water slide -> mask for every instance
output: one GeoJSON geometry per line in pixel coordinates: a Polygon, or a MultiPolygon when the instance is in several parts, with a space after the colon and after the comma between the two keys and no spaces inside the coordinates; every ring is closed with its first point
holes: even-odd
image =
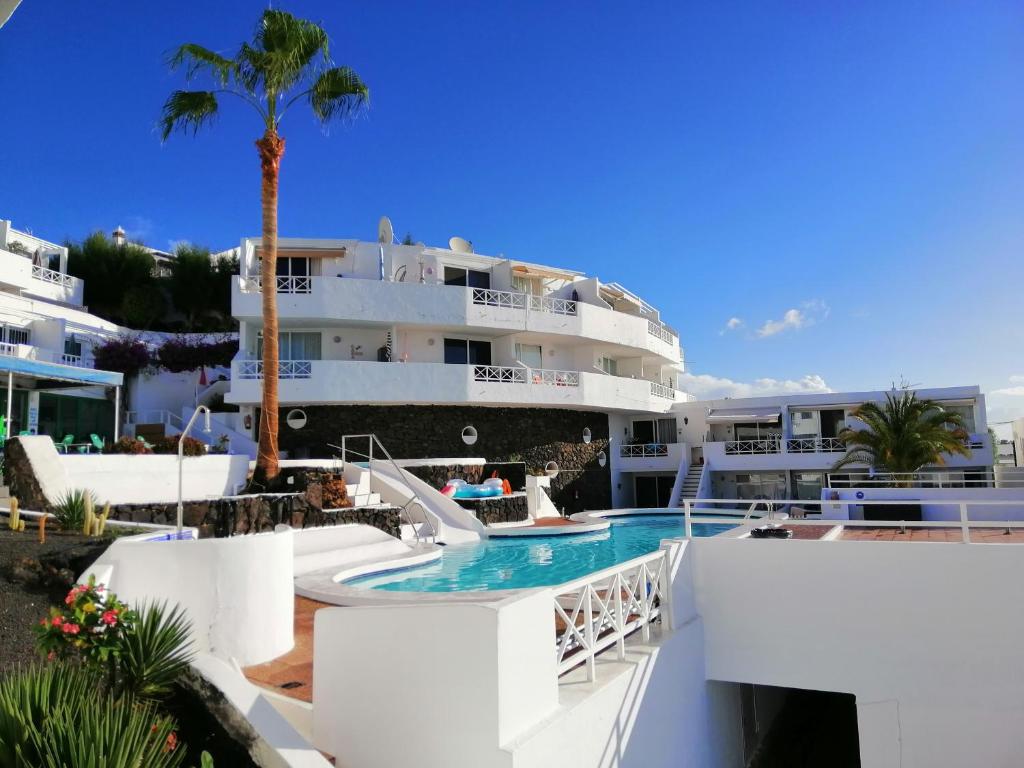
{"type": "Polygon", "coordinates": [[[470,512],[423,481],[386,460],[373,460],[372,465],[373,473],[363,464],[347,462],[344,469],[346,483],[354,485],[365,485],[368,474],[370,491],[379,494],[383,502],[403,507],[413,498],[418,502],[408,506],[409,517],[417,526],[421,538],[430,536],[430,523],[435,530],[436,540],[448,544],[475,541],[487,536],[486,527],[470,512]]]}

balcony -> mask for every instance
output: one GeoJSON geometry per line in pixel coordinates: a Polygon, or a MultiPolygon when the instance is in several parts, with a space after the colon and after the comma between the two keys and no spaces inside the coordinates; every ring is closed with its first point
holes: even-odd
{"type": "Polygon", "coordinates": [[[640,443],[619,445],[617,468],[622,471],[632,472],[645,471],[678,471],[683,456],[687,450],[685,443],[640,443]]]}
{"type": "MultiPolygon", "coordinates": [[[[675,400],[651,394],[650,381],[585,372],[510,366],[323,360],[280,360],[280,399],[282,403],[309,404],[361,403],[374,404],[458,404],[547,406],[665,412],[675,400]]],[[[240,359],[233,362],[231,388],[226,401],[241,404],[254,404],[260,402],[263,365],[261,361],[240,359]]]]}
{"type": "MultiPolygon", "coordinates": [[[[277,277],[278,310],[281,321],[314,319],[326,325],[341,323],[387,326],[397,325],[468,328],[489,331],[555,334],[629,347],[676,362],[680,359],[677,337],[665,326],[647,318],[568,299],[481,288],[320,276],[316,277],[277,277]]],[[[258,278],[240,277],[235,284],[232,300],[232,313],[241,321],[259,322],[263,315],[258,278]]]]}
{"type": "Polygon", "coordinates": [[[781,439],[778,437],[768,437],[768,438],[728,441],[724,442],[724,450],[726,455],[759,455],[776,454],[781,451],[781,439]]]}
{"type": "Polygon", "coordinates": [[[830,437],[825,438],[821,437],[800,437],[796,438],[791,438],[786,440],[786,452],[791,453],[843,453],[846,449],[843,443],[838,438],[830,437]]]}
{"type": "Polygon", "coordinates": [[[16,287],[28,294],[75,305],[81,305],[83,298],[83,282],[77,278],[33,263],[31,258],[4,250],[0,247],[0,282],[16,287]]]}
{"type": "Polygon", "coordinates": [[[72,355],[60,353],[29,344],[24,344],[4,342],[0,342],[0,356],[51,363],[57,363],[74,367],[93,368],[92,364],[83,359],[82,355],[72,355]]]}

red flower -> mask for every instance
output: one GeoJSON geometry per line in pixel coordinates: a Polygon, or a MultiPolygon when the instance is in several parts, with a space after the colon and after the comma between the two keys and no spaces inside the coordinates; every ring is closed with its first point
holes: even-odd
{"type": "Polygon", "coordinates": [[[175,732],[172,731],[168,734],[165,745],[163,751],[166,752],[171,752],[176,749],[178,740],[175,732]]]}
{"type": "Polygon", "coordinates": [[[48,622],[46,618],[42,618],[39,622],[41,626],[46,627],[48,626],[48,622]]]}
{"type": "Polygon", "coordinates": [[[64,623],[64,619],[61,615],[57,615],[52,618],[51,623],[53,627],[60,627],[64,623]]]}
{"type": "Polygon", "coordinates": [[[79,625],[72,623],[65,623],[63,626],[63,632],[68,634],[77,635],[80,631],[79,625]]]}
{"type": "Polygon", "coordinates": [[[116,610],[109,610],[104,612],[101,616],[101,622],[109,626],[114,626],[117,622],[117,617],[116,610]]]}
{"type": "Polygon", "coordinates": [[[56,658],[56,654],[54,651],[50,651],[47,655],[46,657],[47,661],[52,661],[56,658]]]}

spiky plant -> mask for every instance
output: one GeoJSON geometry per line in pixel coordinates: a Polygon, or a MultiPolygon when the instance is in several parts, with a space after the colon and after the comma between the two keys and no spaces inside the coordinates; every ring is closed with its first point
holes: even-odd
{"type": "Polygon", "coordinates": [[[864,464],[874,469],[898,475],[896,485],[909,485],[909,480],[898,476],[912,474],[925,466],[934,465],[941,466],[946,463],[946,456],[953,454],[971,456],[966,441],[969,436],[963,425],[961,414],[945,410],[935,401],[917,398],[915,393],[905,390],[898,393],[887,394],[885,404],[867,402],[857,407],[850,415],[866,425],[860,429],[844,428],[837,436],[848,452],[831,468],[837,470],[852,464],[864,464]]]}
{"type": "Polygon", "coordinates": [[[169,59],[171,68],[184,68],[187,81],[203,74],[213,82],[211,90],[176,90],[167,98],[159,125],[164,141],[176,130],[194,133],[214,120],[219,111],[221,97],[232,95],[251,107],[262,121],[263,135],[256,143],[262,169],[262,226],[261,269],[263,332],[263,391],[255,482],[266,485],[278,476],[278,329],[276,287],[278,182],[285,141],[278,131],[282,118],[295,103],[306,102],[317,120],[324,124],[333,119],[354,116],[368,101],[368,88],[352,68],[331,66],[328,36],[320,25],[276,9],[263,12],[251,43],[243,43],[233,59],[191,42],[179,47],[169,59]]]}
{"type": "Polygon", "coordinates": [[[122,641],[118,660],[124,690],[144,699],[159,699],[168,695],[176,681],[187,668],[194,655],[191,639],[191,625],[180,605],[169,609],[165,603],[143,605],[139,610],[137,619],[122,641]]]}
{"type": "Polygon", "coordinates": [[[138,701],[130,695],[115,698],[104,692],[99,678],[87,669],[55,662],[43,667],[33,667],[17,671],[0,680],[0,765],[16,768],[40,767],[45,768],[136,768],[140,766],[171,768],[181,765],[185,757],[185,749],[176,747],[175,721],[158,711],[153,704],[138,701]]]}
{"type": "Polygon", "coordinates": [[[83,489],[72,489],[65,492],[58,500],[53,509],[53,513],[63,532],[82,531],[88,513],[91,496],[90,491],[83,489]]]}

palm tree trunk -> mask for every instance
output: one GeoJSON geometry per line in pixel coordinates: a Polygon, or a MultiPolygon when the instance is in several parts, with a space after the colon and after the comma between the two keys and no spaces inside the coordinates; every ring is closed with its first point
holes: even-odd
{"type": "Polygon", "coordinates": [[[261,282],[263,324],[263,386],[256,470],[254,480],[270,485],[279,473],[278,438],[278,390],[279,356],[278,340],[279,332],[276,293],[278,187],[280,162],[286,143],[272,128],[268,128],[263,137],[256,142],[261,162],[262,245],[261,282]]]}

